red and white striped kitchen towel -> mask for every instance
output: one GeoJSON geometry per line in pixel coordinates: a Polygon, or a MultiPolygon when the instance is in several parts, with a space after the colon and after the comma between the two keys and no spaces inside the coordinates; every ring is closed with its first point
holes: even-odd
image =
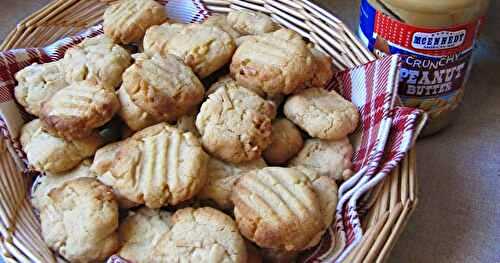
{"type": "MultiPolygon", "coordinates": [[[[351,138],[355,151],[353,158],[353,168],[355,175],[339,187],[339,203],[337,207],[335,222],[326,233],[320,244],[303,258],[303,262],[340,262],[361,239],[363,234],[358,213],[358,200],[386,176],[397,166],[416,139],[426,118],[422,111],[410,108],[395,106],[396,92],[399,73],[399,56],[393,55],[337,74],[327,89],[335,89],[357,106],[361,116],[360,126],[351,138]]],[[[95,26],[75,36],[65,38],[45,48],[29,48],[0,52],[0,130],[1,134],[17,155],[19,163],[26,165],[25,155],[16,139],[27,115],[19,109],[13,98],[13,90],[16,84],[14,74],[24,67],[33,63],[44,63],[60,59],[68,48],[77,44],[86,38],[102,34],[102,26],[95,26]]],[[[172,0],[170,1],[161,1],[165,6],[169,17],[180,22],[200,22],[211,14],[198,0],[172,0]]],[[[120,262],[121,258],[114,256],[109,262],[120,262]]],[[[6,175],[9,176],[18,176],[18,174],[6,175]]]]}

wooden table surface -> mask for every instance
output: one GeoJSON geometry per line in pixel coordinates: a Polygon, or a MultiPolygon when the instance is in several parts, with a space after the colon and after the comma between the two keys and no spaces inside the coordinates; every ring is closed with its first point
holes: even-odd
{"type": "MultiPolygon", "coordinates": [[[[439,262],[443,263],[468,262],[500,262],[500,34],[498,30],[500,26],[500,2],[493,0],[476,56],[476,60],[467,89],[464,104],[454,125],[439,134],[420,140],[417,145],[418,163],[417,170],[420,189],[419,194],[420,203],[392,253],[389,262],[393,263],[400,262],[439,262]]],[[[48,0],[21,1],[15,0],[0,0],[2,15],[0,19],[0,41],[15,26],[18,21],[49,2],[48,0]]],[[[358,9],[358,1],[346,0],[315,0],[341,17],[354,31],[357,27],[358,9]]]]}

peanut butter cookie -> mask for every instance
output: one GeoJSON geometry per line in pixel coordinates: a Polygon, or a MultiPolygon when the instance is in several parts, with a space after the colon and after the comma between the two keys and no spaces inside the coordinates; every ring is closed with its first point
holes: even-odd
{"type": "Polygon", "coordinates": [[[277,31],[253,37],[245,40],[237,49],[232,59],[230,67],[231,74],[239,84],[251,89],[260,89],[269,95],[284,94],[289,94],[301,88],[305,87],[307,81],[311,79],[314,69],[314,65],[312,55],[304,40],[298,34],[291,30],[286,29],[282,29],[277,31]]]}
{"type": "Polygon", "coordinates": [[[34,115],[39,116],[42,104],[52,97],[55,93],[68,85],[69,84],[65,81],[64,72],[61,67],[61,62],[50,62],[52,63],[38,64],[35,63],[19,71],[14,75],[18,83],[14,90],[14,94],[17,101],[24,107],[26,111],[34,115]]]}
{"type": "Polygon", "coordinates": [[[190,66],[193,70],[200,78],[204,78],[217,70],[229,62],[235,49],[235,44],[233,38],[220,27],[198,24],[179,25],[175,24],[172,25],[164,24],[160,26],[154,26],[148,29],[144,38],[144,49],[146,53],[158,53],[162,55],[171,54],[177,56],[183,60],[186,65],[190,66]]]}
{"type": "Polygon", "coordinates": [[[175,205],[191,198],[198,193],[206,182],[206,167],[208,156],[203,150],[198,138],[191,133],[184,133],[177,129],[164,123],[149,127],[136,133],[121,145],[106,175],[111,177],[108,181],[115,191],[132,202],[143,204],[151,208],[158,208],[168,204],[175,205]]]}
{"type": "Polygon", "coordinates": [[[303,141],[302,136],[299,129],[291,122],[285,118],[274,121],[272,126],[271,143],[266,149],[263,153],[263,157],[269,165],[281,165],[285,164],[288,160],[294,156],[301,150],[303,145],[303,141]]]}
{"type": "Polygon", "coordinates": [[[119,101],[114,91],[105,86],[89,81],[83,81],[74,83],[67,87],[55,93],[47,102],[43,104],[40,116],[43,128],[53,134],[70,140],[84,138],[88,136],[97,128],[108,122],[120,108],[119,101]]]}
{"type": "Polygon", "coordinates": [[[113,39],[116,43],[127,44],[140,41],[143,37],[147,29],[151,26],[161,24],[167,20],[166,14],[162,5],[152,0],[121,0],[110,5],[105,11],[103,17],[103,27],[105,35],[113,39]]]}
{"type": "Polygon", "coordinates": [[[102,184],[94,178],[78,178],[65,183],[49,192],[47,204],[41,210],[40,218],[41,220],[42,236],[49,247],[56,251],[66,259],[72,262],[88,262],[103,261],[117,251],[120,245],[117,232],[118,226],[118,206],[110,188],[102,184]]]}
{"type": "Polygon", "coordinates": [[[198,209],[188,208],[179,210],[175,213],[172,219],[174,224],[170,232],[164,236],[155,248],[151,262],[175,262],[198,263],[208,262],[229,263],[244,263],[247,259],[246,247],[245,242],[239,233],[235,223],[232,218],[221,212],[212,208],[207,207],[198,209]]]}
{"type": "Polygon", "coordinates": [[[192,70],[176,57],[168,54],[164,56],[156,54],[151,57],[144,54],[134,54],[135,63],[124,72],[123,77],[123,83],[121,89],[125,89],[130,97],[131,101],[140,108],[148,113],[157,121],[174,121],[179,117],[194,109],[202,100],[204,95],[204,87],[192,70]]]}
{"type": "Polygon", "coordinates": [[[20,139],[21,144],[26,155],[30,166],[39,171],[49,172],[54,174],[58,174],[70,170],[75,167],[83,160],[93,155],[96,151],[103,143],[102,137],[98,133],[93,133],[88,137],[77,140],[66,140],[52,135],[42,130],[41,124],[40,120],[36,119],[26,124],[22,129],[20,139]]]}
{"type": "Polygon", "coordinates": [[[359,114],[355,105],[346,100],[335,91],[330,91],[320,88],[309,88],[298,93],[288,98],[284,106],[284,113],[286,117],[307,132],[310,136],[328,140],[342,139],[355,130],[359,121],[359,114]]]}
{"type": "Polygon", "coordinates": [[[90,168],[91,160],[84,160],[76,167],[69,171],[58,174],[46,173],[46,175],[38,177],[34,183],[32,188],[31,195],[31,202],[34,207],[39,210],[46,204],[49,192],[54,189],[60,186],[69,181],[79,178],[86,177],[95,178],[95,174],[91,172],[90,168]]]}
{"type": "Polygon", "coordinates": [[[278,24],[274,23],[271,18],[267,15],[259,12],[255,12],[240,10],[233,10],[228,13],[227,17],[227,21],[229,25],[242,35],[256,35],[275,31],[279,28],[278,24]]]}
{"type": "Polygon", "coordinates": [[[275,167],[269,167],[251,171],[240,177],[233,190],[231,198],[235,206],[234,213],[238,227],[243,236],[254,242],[261,247],[266,248],[289,251],[299,251],[310,247],[312,241],[324,228],[324,222],[319,198],[307,176],[298,169],[275,167]]]}
{"type": "Polygon", "coordinates": [[[335,180],[339,181],[348,179],[353,173],[351,169],[352,163],[351,161],[353,153],[353,148],[348,139],[344,137],[343,139],[330,141],[317,139],[310,139],[306,140],[303,149],[289,162],[289,166],[295,167],[300,166],[306,167],[315,171],[322,176],[327,176],[335,180]]]}
{"type": "Polygon", "coordinates": [[[122,246],[118,253],[119,256],[127,260],[137,263],[148,263],[152,255],[154,248],[161,238],[169,232],[172,227],[171,216],[169,212],[143,207],[136,211],[129,211],[128,215],[120,225],[119,230],[120,241],[122,242],[122,246]]]}
{"type": "Polygon", "coordinates": [[[79,44],[67,50],[64,57],[61,61],[65,71],[66,81],[71,83],[77,81],[88,80],[92,80],[114,88],[118,86],[121,81],[121,76],[123,72],[130,64],[130,55],[127,50],[116,44],[107,36],[104,35],[86,39],[79,44]]]}
{"type": "Polygon", "coordinates": [[[260,157],[262,152],[271,142],[271,120],[275,117],[276,113],[275,108],[273,104],[263,99],[253,92],[247,89],[237,85],[233,82],[220,82],[221,87],[214,89],[215,90],[202,105],[196,120],[196,126],[202,136],[201,140],[204,147],[209,153],[222,160],[233,163],[239,163],[256,159],[260,157]]]}

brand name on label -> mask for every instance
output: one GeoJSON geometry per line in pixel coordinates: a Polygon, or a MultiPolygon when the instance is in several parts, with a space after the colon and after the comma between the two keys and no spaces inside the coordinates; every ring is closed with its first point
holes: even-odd
{"type": "Polygon", "coordinates": [[[433,50],[446,49],[458,47],[464,43],[465,39],[467,33],[466,30],[461,30],[459,31],[443,31],[431,33],[418,32],[414,33],[412,40],[412,46],[417,49],[433,50]]]}

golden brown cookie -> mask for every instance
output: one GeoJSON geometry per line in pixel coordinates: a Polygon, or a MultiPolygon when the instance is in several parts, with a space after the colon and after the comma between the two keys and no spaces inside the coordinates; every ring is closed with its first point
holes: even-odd
{"type": "Polygon", "coordinates": [[[197,197],[201,199],[212,200],[222,209],[230,209],[233,205],[230,199],[232,189],[240,176],[246,172],[257,169],[266,167],[267,166],[263,159],[257,159],[253,161],[236,164],[227,163],[214,158],[210,158],[207,167],[207,182],[197,197]]]}
{"type": "Polygon", "coordinates": [[[233,190],[231,198],[235,206],[234,213],[240,232],[247,238],[261,247],[289,251],[298,251],[308,248],[312,239],[316,237],[324,228],[324,223],[319,198],[307,176],[298,169],[275,167],[268,167],[258,170],[251,171],[240,177],[233,190]]]}
{"type": "Polygon", "coordinates": [[[191,133],[184,133],[175,128],[163,122],[140,131],[125,141],[116,154],[109,171],[106,175],[111,177],[106,182],[120,195],[135,203],[144,204],[151,208],[158,208],[168,204],[175,205],[191,198],[201,190],[206,180],[206,167],[208,156],[203,150],[198,138],[191,133]]]}
{"type": "Polygon", "coordinates": [[[120,88],[117,92],[117,95],[121,106],[118,114],[121,118],[127,125],[132,131],[136,131],[152,125],[160,121],[156,121],[154,117],[138,106],[132,101],[128,93],[124,88],[120,88]]]}
{"type": "Polygon", "coordinates": [[[123,72],[130,64],[130,54],[123,48],[115,43],[108,37],[104,35],[86,39],[79,44],[67,50],[63,59],[61,62],[65,71],[66,81],[71,82],[86,80],[90,80],[99,82],[106,86],[117,87],[121,81],[121,76],[123,72]]]}
{"type": "Polygon", "coordinates": [[[71,262],[87,262],[104,261],[116,251],[119,247],[118,232],[118,206],[110,188],[91,178],[79,178],[65,183],[49,192],[47,204],[42,208],[40,216],[42,232],[42,237],[49,247],[71,262]]]}
{"type": "Polygon", "coordinates": [[[196,120],[196,126],[201,135],[202,144],[209,153],[222,160],[233,163],[239,163],[252,160],[259,158],[263,150],[270,144],[271,128],[271,120],[275,117],[276,113],[274,105],[263,99],[253,92],[247,89],[237,85],[233,82],[220,82],[221,87],[214,89],[215,90],[202,105],[196,120]]]}
{"type": "Polygon", "coordinates": [[[243,35],[255,35],[272,32],[278,30],[279,28],[278,24],[274,23],[271,18],[267,15],[259,12],[255,12],[243,10],[231,10],[227,16],[227,23],[238,32],[243,35]]]}
{"type": "Polygon", "coordinates": [[[322,216],[323,222],[323,227],[321,231],[312,239],[308,245],[308,247],[314,247],[320,242],[321,238],[330,225],[333,223],[335,215],[335,210],[337,205],[338,197],[338,188],[335,180],[326,176],[321,176],[313,170],[303,167],[298,167],[296,168],[306,175],[311,183],[320,203],[320,208],[322,216]]]}
{"type": "Polygon", "coordinates": [[[153,117],[157,122],[162,121],[174,121],[179,117],[194,109],[202,100],[204,95],[204,87],[192,70],[176,57],[168,54],[163,57],[157,54],[150,57],[144,54],[134,54],[135,63],[124,72],[123,77],[123,83],[121,89],[125,89],[133,103],[153,117]]]}
{"type": "MultiPolygon", "coordinates": [[[[124,144],[124,140],[108,144],[100,148],[95,154],[93,162],[90,168],[90,170],[99,178],[97,179],[106,185],[114,186],[115,182],[114,178],[111,174],[110,169],[111,169],[113,160],[115,160],[117,154],[120,149],[121,145],[124,144]]],[[[125,197],[120,194],[117,190],[113,189],[115,196],[120,208],[126,209],[138,206],[140,204],[133,202],[129,200],[125,197]]]]}
{"type": "Polygon", "coordinates": [[[301,150],[303,145],[303,141],[302,136],[299,129],[291,122],[287,118],[283,118],[274,121],[272,126],[271,143],[266,149],[263,153],[263,157],[269,165],[281,165],[285,164],[288,160],[294,156],[301,150]]]}
{"type": "Polygon", "coordinates": [[[332,78],[333,76],[333,66],[331,57],[318,50],[314,48],[310,48],[311,52],[313,56],[313,61],[315,69],[312,78],[307,86],[314,87],[325,87],[332,78]]]}
{"type": "Polygon", "coordinates": [[[121,222],[119,229],[119,235],[122,246],[117,254],[124,259],[137,263],[148,263],[152,255],[154,248],[161,238],[169,232],[172,226],[171,215],[169,212],[143,207],[136,211],[129,211],[128,216],[121,222]]]}
{"type": "Polygon", "coordinates": [[[67,87],[55,93],[42,107],[40,118],[44,129],[53,134],[70,140],[84,138],[88,136],[97,128],[108,122],[118,110],[120,106],[119,101],[114,91],[104,86],[88,81],[83,81],[74,83],[67,87]]]}
{"type": "Polygon", "coordinates": [[[90,171],[91,160],[85,160],[76,167],[66,172],[59,174],[45,173],[47,174],[43,176],[39,176],[33,184],[31,195],[31,203],[36,209],[41,210],[43,206],[47,203],[48,194],[51,190],[60,186],[67,182],[78,178],[85,177],[95,178],[95,174],[90,171]]]}
{"type": "Polygon", "coordinates": [[[307,132],[310,136],[328,140],[340,139],[345,137],[356,129],[359,121],[359,114],[355,105],[346,100],[335,91],[330,91],[320,88],[311,88],[302,91],[288,98],[284,106],[284,113],[286,117],[307,132]]]}
{"type": "Polygon", "coordinates": [[[52,63],[39,64],[35,63],[19,71],[14,75],[18,83],[14,90],[15,97],[19,104],[23,106],[26,110],[28,112],[34,115],[39,116],[42,105],[44,103],[55,93],[68,85],[69,84],[65,81],[64,72],[61,67],[61,62],[50,62],[52,63]]]}
{"type": "Polygon", "coordinates": [[[66,140],[52,135],[42,130],[40,120],[37,119],[25,124],[21,131],[20,141],[29,163],[31,167],[39,171],[49,172],[55,174],[64,172],[70,170],[78,165],[83,160],[93,155],[96,151],[103,143],[102,137],[98,133],[93,133],[87,138],[76,140],[66,140]]]}
{"type": "Polygon", "coordinates": [[[300,166],[306,167],[315,171],[322,176],[327,176],[335,180],[339,181],[348,179],[353,173],[351,169],[352,163],[351,161],[353,153],[353,148],[347,137],[342,139],[329,141],[317,139],[310,139],[306,140],[303,149],[289,162],[289,166],[295,167],[300,166]]]}
{"type": "Polygon", "coordinates": [[[174,224],[170,232],[162,238],[155,248],[150,262],[175,262],[198,263],[208,262],[227,263],[244,263],[247,259],[246,247],[245,242],[239,233],[235,223],[232,218],[219,211],[208,207],[195,209],[191,208],[187,208],[179,210],[175,213],[172,219],[174,224]]]}
{"type": "Polygon", "coordinates": [[[103,16],[103,24],[104,34],[113,39],[116,43],[127,44],[140,41],[143,37],[147,29],[151,26],[161,24],[167,20],[166,14],[162,5],[152,0],[122,0],[114,3],[107,7],[103,16]]]}
{"type": "Polygon", "coordinates": [[[241,34],[237,31],[228,23],[227,19],[227,15],[220,14],[216,14],[211,16],[210,16],[206,19],[203,22],[204,25],[213,26],[217,26],[219,27],[227,33],[235,40],[241,36],[241,34]]]}
{"type": "Polygon", "coordinates": [[[235,49],[234,39],[219,27],[200,24],[179,25],[175,24],[172,25],[164,24],[160,26],[154,26],[148,29],[144,38],[144,51],[151,54],[158,53],[162,55],[171,54],[177,56],[183,60],[186,65],[190,66],[197,75],[201,78],[206,77],[229,62],[235,49]]]}
{"type": "Polygon", "coordinates": [[[111,167],[112,163],[116,156],[116,155],[124,141],[120,141],[108,144],[98,149],[95,154],[90,170],[99,176],[109,171],[111,167]]]}
{"type": "Polygon", "coordinates": [[[310,80],[314,69],[314,65],[312,55],[304,40],[298,34],[291,30],[286,29],[282,29],[277,31],[258,36],[245,40],[237,49],[232,59],[230,67],[231,74],[240,85],[253,89],[260,89],[269,95],[285,94],[289,94],[305,86],[307,81],[310,80]]]}

